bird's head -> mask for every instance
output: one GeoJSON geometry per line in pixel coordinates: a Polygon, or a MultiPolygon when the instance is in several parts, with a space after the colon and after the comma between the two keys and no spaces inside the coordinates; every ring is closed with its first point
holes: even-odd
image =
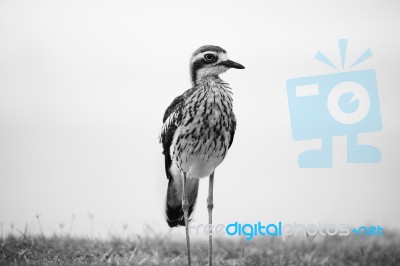
{"type": "Polygon", "coordinates": [[[197,49],[193,54],[190,61],[190,65],[191,79],[193,84],[197,83],[205,77],[210,76],[217,76],[222,73],[226,71],[230,68],[244,69],[245,67],[240,64],[228,59],[227,51],[218,46],[210,45],[206,45],[197,49]]]}

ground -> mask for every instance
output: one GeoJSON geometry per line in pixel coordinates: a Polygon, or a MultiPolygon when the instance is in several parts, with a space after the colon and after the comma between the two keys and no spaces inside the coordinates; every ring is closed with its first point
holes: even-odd
{"type": "MultiPolygon", "coordinates": [[[[136,265],[186,265],[186,250],[184,241],[173,240],[169,235],[155,236],[157,235],[136,236],[125,239],[114,237],[109,240],[103,240],[55,235],[51,237],[37,236],[30,236],[22,234],[18,236],[10,236],[0,239],[0,265],[12,264],[17,265],[136,265]]],[[[353,236],[343,237],[323,237],[312,239],[303,238],[299,239],[288,239],[284,241],[279,238],[256,238],[250,241],[237,238],[233,239],[217,238],[214,242],[214,265],[400,265],[400,237],[398,233],[386,234],[382,237],[374,237],[370,236],[358,237],[353,236]]],[[[207,265],[207,240],[192,242],[193,265],[207,265]]]]}

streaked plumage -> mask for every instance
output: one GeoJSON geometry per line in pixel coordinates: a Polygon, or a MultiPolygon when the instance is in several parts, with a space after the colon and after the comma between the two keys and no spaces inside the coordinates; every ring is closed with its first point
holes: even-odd
{"type": "Polygon", "coordinates": [[[224,159],[233,142],[236,126],[236,120],[232,107],[232,91],[229,84],[220,79],[218,75],[230,68],[244,68],[243,66],[229,60],[225,50],[217,46],[202,46],[193,53],[190,64],[191,76],[193,87],[174,99],[165,112],[163,119],[163,124],[160,136],[160,140],[163,146],[163,153],[165,157],[165,171],[169,180],[167,196],[166,210],[167,222],[172,227],[185,224],[183,205],[183,176],[186,183],[186,193],[189,205],[189,217],[192,212],[196,201],[198,189],[198,179],[212,175],[215,169],[224,159]]]}

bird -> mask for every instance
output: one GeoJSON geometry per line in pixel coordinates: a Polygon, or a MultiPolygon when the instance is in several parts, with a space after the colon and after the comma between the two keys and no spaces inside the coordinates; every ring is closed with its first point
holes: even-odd
{"type": "Polygon", "coordinates": [[[190,218],[195,207],[198,191],[200,178],[209,177],[209,188],[207,200],[207,204],[209,223],[209,238],[208,261],[210,266],[212,265],[212,224],[213,196],[213,187],[216,167],[220,165],[232,144],[236,128],[236,118],[232,108],[233,94],[229,84],[222,80],[219,75],[231,68],[244,69],[244,66],[229,59],[226,50],[218,46],[212,45],[204,45],[194,51],[190,59],[190,75],[192,87],[174,99],[165,111],[163,118],[163,123],[159,139],[162,145],[165,162],[165,170],[168,181],[166,201],[166,221],[170,227],[185,226],[186,234],[188,265],[191,265],[189,226],[190,218]]]}

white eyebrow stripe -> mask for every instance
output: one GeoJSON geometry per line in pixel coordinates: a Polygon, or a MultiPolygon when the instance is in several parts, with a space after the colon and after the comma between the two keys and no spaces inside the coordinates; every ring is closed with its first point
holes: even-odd
{"type": "Polygon", "coordinates": [[[217,53],[213,51],[206,51],[198,54],[194,57],[192,57],[191,62],[193,62],[200,58],[203,58],[205,54],[208,54],[209,53],[214,55],[217,56],[217,53]]]}
{"type": "Polygon", "coordinates": [[[198,54],[194,57],[192,57],[191,62],[192,63],[198,59],[201,58],[203,58],[205,54],[212,54],[218,57],[218,59],[217,63],[228,60],[228,56],[227,54],[222,52],[218,53],[214,51],[206,51],[198,54]]]}
{"type": "Polygon", "coordinates": [[[227,61],[228,59],[228,55],[225,53],[219,53],[218,55],[218,59],[217,63],[219,63],[223,61],[227,61]]]}

